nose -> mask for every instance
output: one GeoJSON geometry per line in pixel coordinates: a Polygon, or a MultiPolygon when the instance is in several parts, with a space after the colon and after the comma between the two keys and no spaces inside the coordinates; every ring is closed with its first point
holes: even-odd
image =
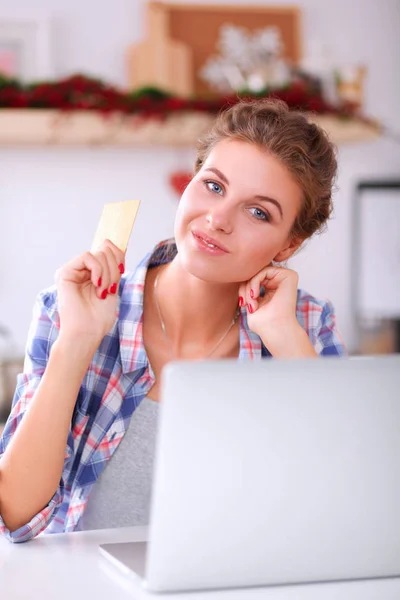
{"type": "Polygon", "coordinates": [[[215,207],[211,210],[209,212],[206,218],[208,224],[211,230],[217,231],[221,231],[227,234],[231,233],[233,230],[233,217],[232,212],[227,205],[222,205],[222,203],[217,207],[215,207]]]}

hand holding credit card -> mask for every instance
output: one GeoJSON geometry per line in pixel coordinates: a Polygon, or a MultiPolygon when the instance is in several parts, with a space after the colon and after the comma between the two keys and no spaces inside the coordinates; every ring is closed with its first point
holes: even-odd
{"type": "Polygon", "coordinates": [[[136,201],[105,204],[93,240],[91,252],[85,252],[65,263],[56,273],[57,294],[60,336],[69,340],[87,340],[88,347],[92,350],[97,347],[103,338],[113,325],[118,314],[118,291],[121,274],[123,273],[125,254],[140,202],[136,201]]]}

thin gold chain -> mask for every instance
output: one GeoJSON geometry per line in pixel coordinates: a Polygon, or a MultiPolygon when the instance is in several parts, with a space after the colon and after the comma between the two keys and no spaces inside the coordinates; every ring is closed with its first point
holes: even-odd
{"type": "MultiPolygon", "coordinates": [[[[157,287],[159,279],[160,271],[156,277],[154,283],[154,298],[160,322],[162,330],[168,344],[169,349],[172,359],[177,359],[173,352],[171,339],[169,338],[158,301],[157,296],[157,287]]],[[[232,328],[236,323],[239,317],[240,313],[240,309],[238,308],[229,326],[217,343],[207,355],[203,359],[209,358],[217,349],[227,336],[232,328]]]]}

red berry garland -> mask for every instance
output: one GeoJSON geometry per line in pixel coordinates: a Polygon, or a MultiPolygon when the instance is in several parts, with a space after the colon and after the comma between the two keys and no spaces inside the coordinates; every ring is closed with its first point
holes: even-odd
{"type": "Polygon", "coordinates": [[[59,81],[40,82],[22,86],[17,80],[4,77],[0,75],[0,108],[17,108],[75,110],[93,110],[106,114],[112,112],[120,112],[128,114],[140,114],[144,117],[165,117],[172,112],[199,111],[215,114],[228,105],[232,105],[244,97],[256,98],[271,96],[285,100],[290,108],[319,113],[329,113],[338,115],[349,116],[347,110],[329,105],[317,91],[305,81],[297,80],[290,86],[272,93],[267,90],[263,93],[255,95],[239,94],[235,96],[202,98],[180,98],[151,87],[129,92],[125,92],[100,80],[82,75],[75,75],[59,81]]]}

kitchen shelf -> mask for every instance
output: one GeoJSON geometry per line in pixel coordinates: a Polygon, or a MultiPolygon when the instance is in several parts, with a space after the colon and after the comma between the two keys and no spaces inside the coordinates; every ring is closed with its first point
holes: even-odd
{"type": "MultiPolygon", "coordinates": [[[[127,147],[142,146],[193,146],[199,137],[211,124],[214,116],[205,112],[185,112],[173,113],[162,119],[141,119],[136,115],[131,116],[119,113],[105,115],[92,111],[75,111],[67,112],[43,109],[0,109],[0,146],[123,146],[127,147]]],[[[312,115],[311,119],[320,124],[329,134],[333,142],[337,144],[371,141],[379,137],[381,133],[379,125],[356,119],[344,119],[329,115],[312,115]]]]}

